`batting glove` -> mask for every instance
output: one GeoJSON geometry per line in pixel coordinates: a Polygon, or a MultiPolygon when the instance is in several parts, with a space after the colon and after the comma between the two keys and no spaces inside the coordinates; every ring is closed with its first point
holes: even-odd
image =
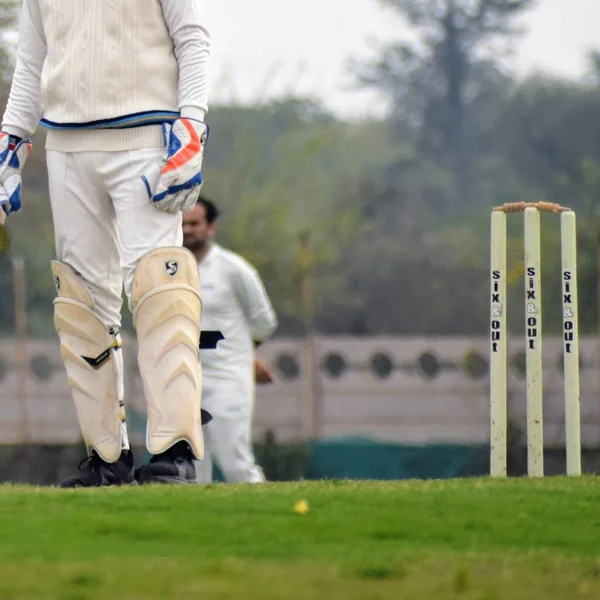
{"type": "Polygon", "coordinates": [[[4,132],[0,132],[0,205],[2,209],[0,220],[2,223],[7,215],[19,211],[21,208],[22,170],[32,149],[32,143],[30,138],[22,139],[11,136],[4,132]]]}
{"type": "Polygon", "coordinates": [[[148,191],[149,198],[157,209],[165,212],[172,213],[189,210],[195,205],[203,183],[202,166],[204,150],[208,136],[208,128],[203,122],[182,117],[171,124],[163,124],[163,132],[165,140],[165,152],[159,167],[160,171],[157,179],[153,186],[145,175],[141,177],[148,191]]]}

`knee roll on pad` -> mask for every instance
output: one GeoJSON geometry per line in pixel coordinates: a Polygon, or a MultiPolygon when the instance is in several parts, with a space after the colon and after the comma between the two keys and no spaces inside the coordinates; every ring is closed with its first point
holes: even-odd
{"type": "Polygon", "coordinates": [[[59,338],[61,355],[67,374],[69,387],[74,401],[82,435],[89,453],[93,448],[106,462],[115,462],[119,458],[125,436],[123,396],[121,342],[118,330],[109,330],[102,322],[95,310],[95,303],[83,279],[67,264],[53,260],[51,268],[58,294],[54,301],[54,325],[59,338]]]}
{"type": "Polygon", "coordinates": [[[202,375],[199,357],[200,323],[202,311],[202,302],[197,262],[192,253],[182,247],[168,247],[152,251],[142,257],[137,266],[132,284],[131,301],[133,309],[133,320],[138,340],[138,363],[148,407],[147,446],[151,454],[160,454],[177,442],[184,440],[188,442],[196,459],[200,460],[203,456],[203,441],[201,429],[201,407],[202,375]]]}

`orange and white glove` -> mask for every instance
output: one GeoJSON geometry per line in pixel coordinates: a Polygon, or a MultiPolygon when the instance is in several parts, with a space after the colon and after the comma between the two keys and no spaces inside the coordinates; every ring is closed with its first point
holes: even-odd
{"type": "Polygon", "coordinates": [[[167,123],[163,124],[163,133],[165,141],[165,150],[163,158],[158,167],[158,173],[153,176],[149,174],[142,177],[147,189],[150,200],[157,209],[169,213],[175,213],[191,209],[195,205],[203,183],[202,165],[205,146],[208,138],[208,127],[201,121],[188,118],[180,118],[171,124],[167,123]]]}

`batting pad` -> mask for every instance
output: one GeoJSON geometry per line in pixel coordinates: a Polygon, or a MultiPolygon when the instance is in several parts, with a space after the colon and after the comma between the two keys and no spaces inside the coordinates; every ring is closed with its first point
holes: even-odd
{"type": "Polygon", "coordinates": [[[67,372],[68,384],[74,401],[82,435],[89,453],[93,448],[105,462],[116,462],[119,458],[126,436],[123,396],[121,341],[117,331],[109,331],[95,311],[95,303],[82,278],[67,264],[53,260],[51,267],[58,295],[54,302],[54,325],[60,341],[61,356],[67,372]]]}
{"type": "Polygon", "coordinates": [[[203,441],[201,427],[201,408],[202,374],[199,356],[200,322],[202,311],[202,301],[197,262],[191,252],[181,247],[170,247],[154,250],[142,257],[135,271],[131,295],[133,318],[138,340],[138,362],[148,407],[147,446],[151,454],[160,454],[179,441],[187,440],[197,460],[203,459],[203,441]]]}

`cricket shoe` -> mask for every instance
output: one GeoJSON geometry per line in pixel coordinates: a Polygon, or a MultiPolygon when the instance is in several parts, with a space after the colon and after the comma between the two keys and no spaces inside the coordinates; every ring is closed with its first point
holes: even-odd
{"type": "Polygon", "coordinates": [[[136,485],[134,474],[134,460],[132,450],[123,450],[118,461],[114,463],[108,463],[101,459],[93,449],[91,455],[79,464],[79,474],[66,479],[61,483],[61,487],[65,488],[86,487],[118,486],[123,485],[136,485]]]}
{"type": "Polygon", "coordinates": [[[159,483],[168,484],[187,484],[196,482],[196,475],[192,452],[187,442],[182,441],[177,443],[166,451],[151,458],[148,464],[140,466],[135,473],[136,480],[141,484],[159,483]]]}

